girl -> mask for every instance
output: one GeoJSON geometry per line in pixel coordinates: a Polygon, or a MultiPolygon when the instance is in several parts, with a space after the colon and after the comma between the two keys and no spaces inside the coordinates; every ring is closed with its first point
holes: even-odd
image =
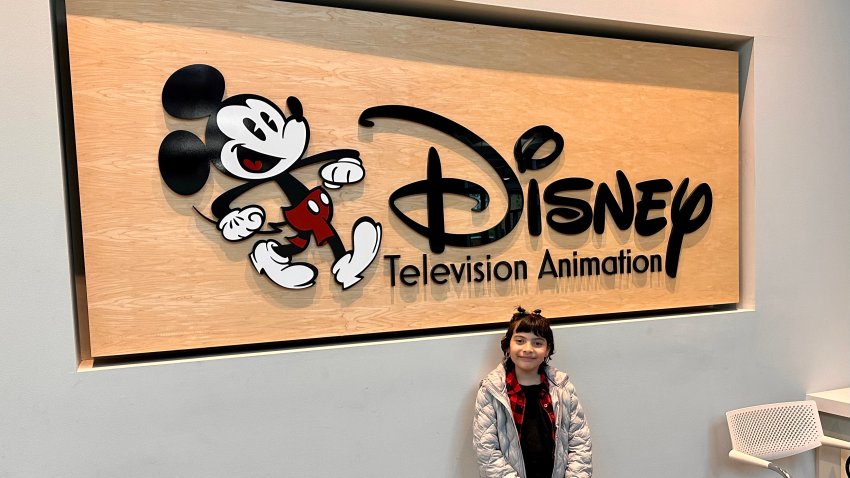
{"type": "Polygon", "coordinates": [[[547,319],[540,315],[540,309],[528,314],[522,307],[518,307],[501,342],[504,359],[481,383],[477,396],[473,432],[473,442],[476,450],[480,478],[590,478],[592,474],[590,433],[583,411],[567,374],[547,365],[554,350],[553,334],[547,319]]]}

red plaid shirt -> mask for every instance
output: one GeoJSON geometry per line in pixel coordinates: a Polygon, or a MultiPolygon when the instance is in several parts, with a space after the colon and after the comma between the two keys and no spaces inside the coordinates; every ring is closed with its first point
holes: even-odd
{"type": "MultiPolygon", "coordinates": [[[[526,405],[526,397],[513,369],[506,374],[506,385],[513,415],[516,425],[518,433],[521,437],[523,418],[526,405]]],[[[553,441],[555,438],[555,426],[554,428],[555,417],[551,399],[549,392],[549,383],[545,373],[540,373],[542,387],[540,389],[540,403],[545,411],[546,411],[552,425],[553,441]]]]}

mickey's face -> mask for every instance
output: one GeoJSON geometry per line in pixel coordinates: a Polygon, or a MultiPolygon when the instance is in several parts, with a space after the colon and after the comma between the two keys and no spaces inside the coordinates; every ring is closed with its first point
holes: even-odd
{"type": "Polygon", "coordinates": [[[279,108],[267,99],[253,95],[238,95],[224,101],[222,106],[212,118],[208,127],[208,134],[220,132],[221,136],[211,143],[218,149],[220,144],[220,158],[213,159],[214,163],[226,172],[240,178],[252,180],[271,178],[288,170],[303,154],[307,146],[309,138],[309,127],[302,115],[301,103],[292,96],[286,101],[292,115],[286,117],[279,108]]]}

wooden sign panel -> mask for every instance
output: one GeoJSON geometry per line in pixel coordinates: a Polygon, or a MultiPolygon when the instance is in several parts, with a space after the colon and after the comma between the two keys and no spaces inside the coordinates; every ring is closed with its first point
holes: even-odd
{"type": "Polygon", "coordinates": [[[229,6],[218,2],[151,2],[68,0],[68,31],[87,292],[89,338],[92,357],[504,322],[517,303],[559,317],[733,303],[738,301],[738,215],[737,58],[734,52],[520,30],[259,0],[229,6]]]}

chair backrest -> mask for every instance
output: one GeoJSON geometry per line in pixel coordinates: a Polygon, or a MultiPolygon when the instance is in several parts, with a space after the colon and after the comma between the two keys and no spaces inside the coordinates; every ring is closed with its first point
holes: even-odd
{"type": "Polygon", "coordinates": [[[767,460],[782,458],[806,451],[820,446],[823,433],[815,401],[798,401],[763,405],[739,409],[727,412],[727,421],[734,450],[767,460]]]}

